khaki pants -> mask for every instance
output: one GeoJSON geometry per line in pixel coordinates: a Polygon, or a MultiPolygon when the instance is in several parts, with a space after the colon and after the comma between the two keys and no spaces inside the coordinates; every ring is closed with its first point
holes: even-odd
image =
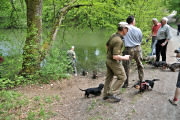
{"type": "Polygon", "coordinates": [[[129,79],[128,81],[129,77],[130,67],[132,60],[133,59],[135,59],[137,65],[139,77],[139,80],[142,81],[144,77],[144,70],[143,70],[144,68],[142,62],[142,51],[141,46],[135,46],[137,47],[129,48],[125,48],[123,52],[123,55],[130,55],[131,57],[129,61],[123,61],[123,65],[126,73],[127,79],[125,83],[123,84],[128,85],[129,83],[129,79]]]}
{"type": "Polygon", "coordinates": [[[109,93],[111,94],[115,94],[119,88],[123,85],[126,79],[126,76],[124,68],[120,62],[118,61],[113,60],[111,59],[107,59],[106,62],[107,72],[107,76],[105,82],[104,88],[104,92],[103,96],[106,97],[107,97],[109,93]],[[111,87],[111,85],[113,80],[113,76],[116,75],[117,77],[117,79],[111,87]]]}

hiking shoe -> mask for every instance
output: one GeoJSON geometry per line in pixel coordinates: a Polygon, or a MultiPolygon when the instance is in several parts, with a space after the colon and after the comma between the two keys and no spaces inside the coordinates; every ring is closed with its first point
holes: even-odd
{"type": "Polygon", "coordinates": [[[124,88],[128,88],[129,87],[128,84],[125,84],[121,87],[124,88]]]}
{"type": "Polygon", "coordinates": [[[108,99],[112,99],[118,102],[122,99],[112,94],[109,94],[108,97],[108,99]]]}
{"type": "Polygon", "coordinates": [[[174,99],[169,99],[169,101],[172,105],[177,106],[177,101],[172,100],[174,99]]]}

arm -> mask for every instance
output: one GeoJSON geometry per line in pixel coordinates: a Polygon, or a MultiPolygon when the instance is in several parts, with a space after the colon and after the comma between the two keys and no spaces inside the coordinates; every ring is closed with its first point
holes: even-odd
{"type": "Polygon", "coordinates": [[[106,44],[106,48],[108,52],[108,46],[106,44]]]}
{"type": "Polygon", "coordinates": [[[152,31],[148,38],[147,39],[149,40],[150,36],[151,38],[154,32],[154,27],[152,27],[152,31]]]}
{"type": "Polygon", "coordinates": [[[143,41],[142,32],[139,28],[140,32],[139,33],[139,39],[141,43],[143,41]]]}
{"type": "Polygon", "coordinates": [[[74,61],[76,59],[76,55],[74,51],[73,57],[74,61]]]}
{"type": "Polygon", "coordinates": [[[116,60],[129,60],[130,56],[131,55],[120,56],[122,55],[113,55],[113,59],[116,60]]]}
{"type": "Polygon", "coordinates": [[[152,37],[153,33],[152,31],[151,33],[147,39],[149,40],[150,37],[152,37]]]}
{"type": "Polygon", "coordinates": [[[161,44],[161,46],[165,46],[167,43],[171,38],[170,27],[168,27],[166,31],[166,35],[167,35],[165,42],[161,44]]]}

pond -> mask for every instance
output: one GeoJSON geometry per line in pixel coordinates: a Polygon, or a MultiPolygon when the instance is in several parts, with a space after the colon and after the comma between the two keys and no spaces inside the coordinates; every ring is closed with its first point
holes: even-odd
{"type": "MultiPolygon", "coordinates": [[[[78,73],[82,72],[84,70],[91,72],[94,70],[100,71],[105,70],[106,50],[105,46],[106,42],[108,39],[110,34],[111,34],[116,31],[112,31],[111,33],[106,30],[102,29],[96,29],[92,31],[93,30],[87,29],[75,30],[71,29],[67,29],[65,30],[59,30],[58,34],[56,39],[57,43],[62,44],[65,49],[66,50],[70,49],[70,46],[75,46],[75,50],[77,59],[76,65],[77,67],[78,73]]],[[[23,53],[22,49],[26,38],[26,34],[25,31],[21,30],[0,30],[1,35],[0,38],[0,52],[1,54],[2,52],[3,56],[8,56],[19,55],[23,53]]]]}
{"type": "MultiPolygon", "coordinates": [[[[75,46],[75,51],[77,59],[76,64],[78,72],[82,72],[83,70],[91,72],[94,70],[101,71],[105,68],[106,53],[106,49],[105,44],[109,37],[107,37],[107,30],[99,29],[97,29],[93,31],[89,29],[83,29],[81,30],[76,30],[72,31],[66,30],[65,35],[64,33],[65,38],[64,38],[67,43],[71,46],[75,46]]],[[[56,37],[59,39],[62,41],[64,40],[62,36],[64,35],[60,34],[56,37]]],[[[62,33],[64,32],[59,32],[62,33]]]]}

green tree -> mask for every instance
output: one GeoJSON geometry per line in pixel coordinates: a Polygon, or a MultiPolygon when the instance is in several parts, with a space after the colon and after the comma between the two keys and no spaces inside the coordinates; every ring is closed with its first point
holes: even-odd
{"type": "Polygon", "coordinates": [[[180,0],[169,0],[168,9],[171,11],[175,11],[173,10],[177,11],[177,17],[178,17],[177,21],[180,17],[180,0]]]}
{"type": "Polygon", "coordinates": [[[23,11],[25,10],[24,6],[25,2],[24,4],[23,0],[1,0],[0,3],[0,28],[9,28],[7,29],[17,28],[15,29],[25,27],[24,25],[25,23],[25,19],[26,17],[23,11]]]}
{"type": "Polygon", "coordinates": [[[42,0],[26,0],[27,10],[27,35],[24,48],[23,49],[23,59],[22,72],[28,74],[34,74],[36,70],[39,70],[40,66],[40,45],[42,38],[42,4],[42,0]]]}

